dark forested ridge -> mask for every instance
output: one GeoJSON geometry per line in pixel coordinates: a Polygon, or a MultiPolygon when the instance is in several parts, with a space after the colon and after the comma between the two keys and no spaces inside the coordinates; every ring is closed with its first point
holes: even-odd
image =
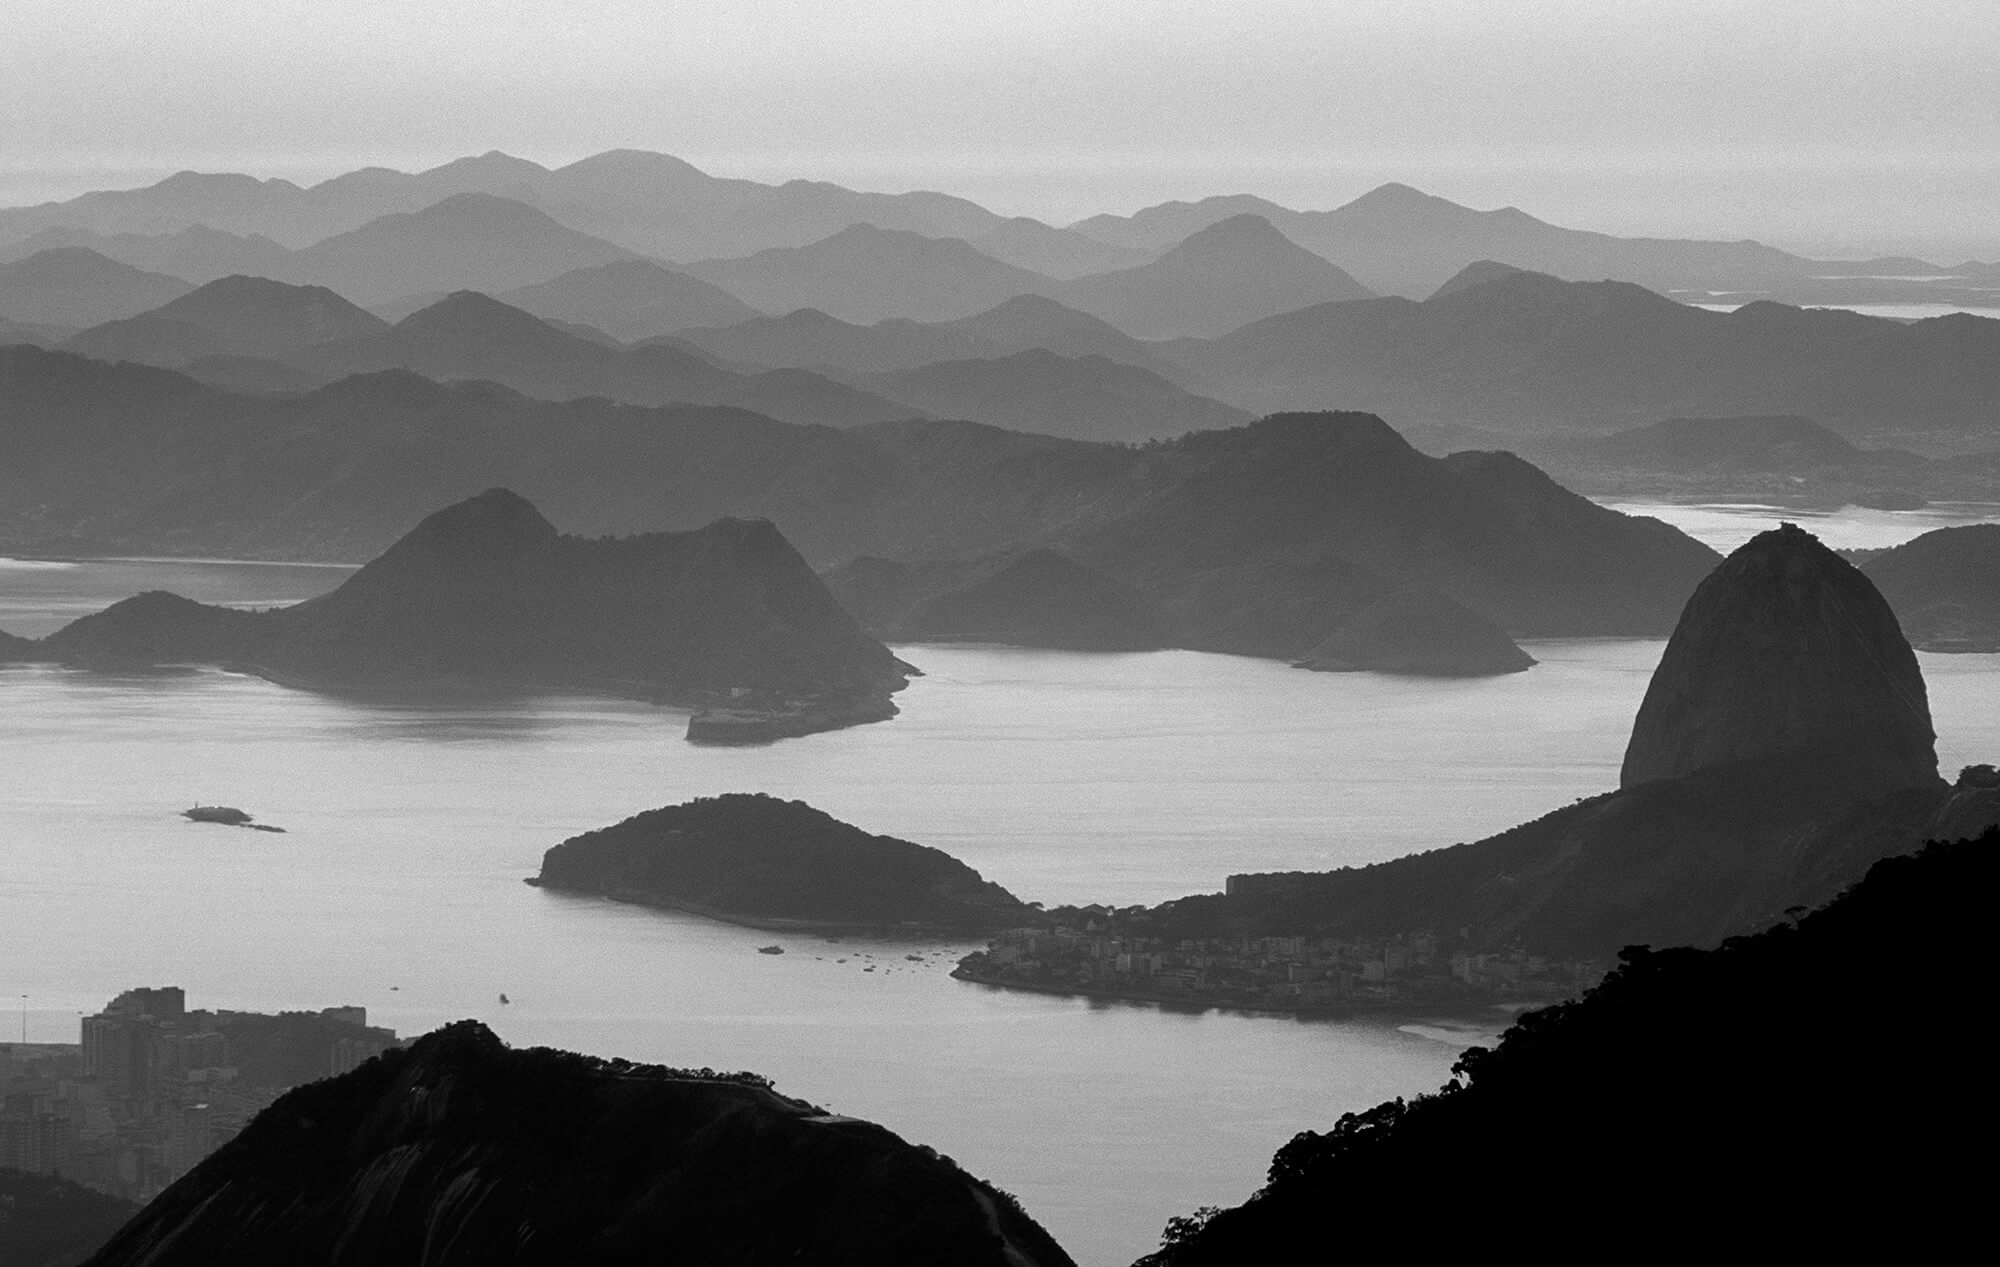
{"type": "Polygon", "coordinates": [[[941,850],[862,831],[804,803],[757,794],[730,794],[645,812],[617,824],[567,840],[547,850],[535,883],[553,889],[599,894],[647,904],[683,907],[727,919],[800,926],[979,931],[1018,923],[1032,914],[1014,896],[941,850]]]}
{"type": "Polygon", "coordinates": [[[1941,1258],[1982,1233],[1986,1179],[1976,1149],[1994,1123],[1967,1045],[1924,1042],[1922,1027],[1954,1018],[1979,986],[2000,835],[1993,831],[1876,863],[1863,881],[1821,910],[1712,949],[1628,950],[1610,976],[1580,1000],[1523,1015],[1493,1048],[1468,1051],[1440,1092],[1346,1116],[1324,1133],[1307,1130],[1276,1153],[1266,1186],[1240,1207],[1176,1219],[1147,1267],[1323,1262],[1337,1243],[1342,1253],[1397,1250],[1446,1203],[1457,1227],[1498,1229],[1553,1202],[1561,1216],[1541,1233],[1588,1252],[1711,1253],[1719,1243],[1750,1252],[1941,1258]],[[1920,965],[1886,950],[1922,945],[1920,965]]]}
{"type": "Polygon", "coordinates": [[[946,1262],[995,1267],[1061,1267],[1071,1260],[1011,1199],[928,1148],[908,1144],[884,1128],[777,1095],[764,1079],[602,1060],[543,1048],[513,1051],[477,1022],[464,1021],[378,1057],[350,1073],[291,1091],[151,1204],[90,1260],[93,1267],[173,1267],[227,1263],[312,1263],[327,1267],[470,1267],[474,1264],[619,1264],[658,1261],[663,1254],[709,1264],[946,1262]]]}
{"type": "Polygon", "coordinates": [[[141,1208],[131,1201],[101,1193],[58,1177],[0,1167],[0,1262],[10,1267],[74,1267],[102,1245],[141,1208]]]}

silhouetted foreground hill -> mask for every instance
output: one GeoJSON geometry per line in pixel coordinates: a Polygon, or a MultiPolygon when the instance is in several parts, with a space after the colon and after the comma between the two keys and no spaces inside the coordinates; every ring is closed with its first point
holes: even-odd
{"type": "Polygon", "coordinates": [[[1345,1116],[1326,1133],[1302,1132],[1274,1156],[1267,1185],[1242,1206],[1170,1225],[1163,1250],[1141,1261],[1152,1267],[1322,1262],[1336,1241],[1344,1254],[1404,1250],[1413,1231],[1447,1214],[1456,1228],[1515,1229],[1510,1235],[1599,1255],[1707,1257],[1725,1244],[1732,1254],[1943,1259],[1984,1234],[1988,1179],[1978,1148],[1994,1127],[1991,1100],[1979,1088],[1971,1034],[1955,1024],[1968,999],[1981,996],[1992,890],[2000,883],[2000,831],[1930,846],[1917,856],[1886,859],[1825,909],[1710,950],[1626,951],[1617,970],[1580,1000],[1521,1016],[1493,1050],[1471,1049],[1439,1092],[1345,1116]],[[1884,952],[1889,947],[1922,947],[1917,959],[1884,952]],[[1520,1219],[1538,1209],[1550,1212],[1530,1230],[1520,1219]]]}
{"type": "Polygon", "coordinates": [[[142,595],[71,623],[43,640],[44,650],[76,663],[232,663],[305,685],[398,690],[444,686],[489,689],[582,689],[683,703],[709,704],[736,698],[744,705],[823,718],[811,730],[894,715],[888,693],[901,688],[910,669],[858,629],[800,557],[769,522],[725,519],[691,532],[596,540],[563,537],[523,498],[498,488],[439,511],[330,593],[289,608],[256,613],[209,607],[165,593],[142,595]]]}
{"type": "Polygon", "coordinates": [[[835,1116],[775,1093],[764,1079],[608,1061],[547,1049],[510,1050],[480,1024],[465,1020],[343,1075],[291,1091],[156,1200],[91,1260],[92,1267],[172,1267],[226,1263],[294,1263],[330,1267],[462,1267],[485,1265],[637,1264],[673,1260],[717,1265],[804,1262],[831,1264],[959,1263],[974,1267],[1057,1267],[1072,1261],[1011,1199],[927,1148],[912,1146],[878,1125],[835,1116]]]}
{"type": "Polygon", "coordinates": [[[1935,530],[1865,561],[1861,569],[1892,605],[1914,646],[1933,651],[2000,651],[2000,525],[1987,524],[1935,530]]]}
{"type": "Polygon", "coordinates": [[[102,1245],[140,1209],[131,1201],[101,1193],[55,1176],[0,1167],[0,1262],[10,1267],[74,1267],[102,1245]]]}
{"type": "Polygon", "coordinates": [[[533,884],[559,890],[599,894],[623,901],[678,908],[756,926],[981,931],[1017,924],[1033,914],[1014,896],[941,850],[862,831],[804,803],[757,794],[728,794],[641,813],[612,826],[571,838],[547,850],[533,884]]]}

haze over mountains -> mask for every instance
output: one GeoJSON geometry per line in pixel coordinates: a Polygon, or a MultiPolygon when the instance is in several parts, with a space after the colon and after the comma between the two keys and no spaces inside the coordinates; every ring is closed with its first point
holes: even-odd
{"type": "MultiPolygon", "coordinates": [[[[182,173],[145,189],[98,192],[60,203],[0,209],[0,258],[16,258],[52,246],[76,246],[198,283],[237,271],[340,286],[355,242],[333,242],[387,217],[407,235],[424,228],[392,219],[471,196],[504,200],[527,213],[459,203],[452,214],[468,219],[539,216],[575,235],[559,248],[545,225],[551,258],[523,257],[541,275],[515,282],[524,286],[567,270],[549,266],[556,251],[688,261],[739,261],[763,251],[823,244],[858,226],[938,240],[963,239],[986,258],[1054,285],[1135,267],[1222,222],[1251,214],[1376,292],[1422,298],[1474,260],[1495,259],[1573,280],[1625,280],[1658,289],[1831,302],[1849,290],[1908,298],[1933,292],[2000,304],[1990,266],[1895,259],[1820,262],[1750,242],[1629,239],[1552,225],[1514,208],[1478,211],[1393,183],[1329,211],[1297,211],[1245,194],[1163,204],[1126,216],[1098,215],[1066,228],[996,214],[967,201],[936,193],[869,194],[804,180],[775,185],[711,177],[668,155],[616,150],[553,170],[495,152],[414,174],[367,168],[309,187],[239,175],[182,173]]],[[[781,259],[756,270],[738,266],[769,297],[793,294],[771,276],[781,259]]],[[[781,301],[777,308],[749,300],[776,313],[813,305],[844,316],[838,304],[781,301]]],[[[827,251],[865,258],[882,244],[862,241],[827,251]]],[[[489,288],[460,273],[428,289],[489,288]]],[[[1002,271],[1022,293],[1038,293],[1023,277],[1002,271]]]]}

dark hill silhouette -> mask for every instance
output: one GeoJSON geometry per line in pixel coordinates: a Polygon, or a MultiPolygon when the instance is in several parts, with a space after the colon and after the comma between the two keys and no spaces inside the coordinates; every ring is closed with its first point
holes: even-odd
{"type": "Polygon", "coordinates": [[[1435,299],[1445,297],[1523,270],[1512,265],[1490,260],[1478,260],[1467,265],[1436,288],[1427,298],[1435,299]]]}
{"type": "Polygon", "coordinates": [[[1798,414],[1850,429],[1987,428],[2000,414],[2000,321],[1961,315],[1906,323],[1848,313],[1756,303],[1727,314],[1691,308],[1626,282],[1570,283],[1532,272],[1511,272],[1419,303],[1394,298],[1322,305],[1256,322],[1214,341],[1171,344],[1167,349],[1228,403],[1255,409],[1295,407],[1333,398],[1416,422],[1459,422],[1537,432],[1566,427],[1601,431],[1666,417],[1798,414]]]}
{"type": "Polygon", "coordinates": [[[238,662],[288,682],[342,688],[581,689],[685,703],[710,703],[743,689],[769,701],[814,699],[842,724],[894,715],[887,695],[902,686],[909,670],[855,626],[780,533],[768,522],[724,519],[690,532],[591,540],[561,536],[526,500],[496,488],[436,512],[332,592],[287,609],[252,613],[205,606],[168,594],[143,595],[72,623],[43,640],[44,649],[63,659],[92,663],[238,662]]]}
{"type": "Polygon", "coordinates": [[[481,293],[462,290],[412,314],[382,334],[316,346],[291,356],[288,362],[327,381],[346,375],[403,367],[436,379],[484,379],[545,399],[559,400],[598,395],[643,406],[679,403],[739,405],[794,421],[850,425],[918,415],[922,411],[816,375],[796,373],[780,376],[735,373],[678,346],[658,342],[626,350],[582,337],[481,293]]]}
{"type": "Polygon", "coordinates": [[[1016,430],[1098,441],[1130,441],[1172,437],[1191,431],[1239,426],[1252,420],[1249,414],[1189,393],[1148,369],[1113,362],[1102,356],[1065,357],[1039,348],[1006,356],[932,363],[915,369],[861,376],[856,383],[885,397],[906,402],[932,416],[963,418],[1016,430]]]}
{"type": "Polygon", "coordinates": [[[1430,584],[1519,636],[1664,633],[1716,555],[1665,524],[1608,511],[1556,486],[1531,465],[1502,454],[1426,458],[1378,420],[1352,414],[1291,417],[1134,449],[1006,431],[968,422],[894,422],[845,431],[785,424],[738,409],[628,407],[600,398],[549,404],[484,383],[442,386],[403,370],[354,377],[296,398],[260,399],[213,391],[170,372],[14,347],[0,350],[0,406],[29,421],[0,433],[0,546],[17,552],[266,555],[350,561],[372,557],[430,508],[496,484],[516,486],[560,521],[585,533],[686,530],[721,515],[768,517],[819,566],[868,554],[905,562],[968,560],[1047,545],[1144,594],[1168,612],[1183,646],[1297,659],[1368,603],[1402,585],[1430,584]]]}
{"type": "Polygon", "coordinates": [[[1630,949],[1612,975],[1580,1000],[1521,1015],[1494,1049],[1470,1049],[1439,1092],[1345,1116],[1328,1131],[1305,1130],[1276,1153],[1266,1185],[1242,1206],[1175,1220],[1147,1267],[1309,1262],[1325,1256],[1330,1208],[1372,1212],[1339,1232],[1348,1253],[1396,1253],[1411,1226],[1436,1215],[1435,1193],[1464,1183],[1467,1158],[1505,1158],[1458,1191],[1454,1211],[1479,1226],[1498,1226],[1541,1200],[1557,1176],[1564,1190],[1561,1236],[1578,1245],[1626,1244],[1642,1228],[1648,1252],[1675,1258],[1703,1255],[1721,1234],[1743,1254],[1946,1257],[1983,1226],[1981,1168],[1964,1165],[1961,1143],[1991,1116],[1975,1099],[1942,1111],[1910,1111],[1908,1091],[1975,1057],[1969,1035],[1914,1046],[1894,1025],[1862,1025],[1832,1044],[1823,1039],[1823,1017],[1845,1013],[1856,998],[1893,999],[1913,1015],[1948,1014],[1974,988],[2000,835],[1931,846],[1918,856],[1876,862],[1863,881],[1824,909],[1708,951],[1630,949]],[[1925,945],[1926,969],[1911,973],[1881,948],[1925,945]],[[1840,1210],[1835,1219],[1801,1217],[1805,1210],[1840,1210]]]}
{"type": "Polygon", "coordinates": [[[1098,274],[1072,282],[1062,296],[1070,304],[1107,321],[1127,333],[1142,338],[1215,337],[1262,318],[1323,303],[1370,298],[1374,293],[1338,268],[1285,238],[1267,219],[1243,213],[1198,231],[1152,262],[1133,268],[1098,274]]]}
{"type": "Polygon", "coordinates": [[[762,316],[720,328],[687,330],[678,337],[687,343],[732,362],[790,368],[833,367],[856,374],[908,369],[938,361],[1004,355],[1007,350],[974,335],[962,334],[953,328],[895,319],[867,325],[844,321],[816,309],[803,308],[783,316],[762,316]]]}
{"type": "Polygon", "coordinates": [[[0,1253],[0,1261],[15,1267],[74,1267],[102,1245],[141,1208],[136,1203],[89,1189],[66,1178],[0,1167],[0,1253]]]}
{"type": "Polygon", "coordinates": [[[1301,658],[1298,667],[1321,671],[1370,671],[1429,676],[1480,676],[1523,671],[1537,663],[1495,625],[1440,594],[1424,589],[1403,589],[1372,602],[1301,658]]]}
{"type": "Polygon", "coordinates": [[[1578,444],[1578,450],[1594,459],[1655,471],[1685,472],[1720,469],[1747,471],[1804,472],[1830,467],[1907,466],[1923,462],[1917,455],[1897,450],[1862,450],[1829,428],[1810,419],[1794,415],[1735,418],[1674,418],[1578,444]]]}
{"type": "Polygon", "coordinates": [[[894,317],[933,322],[973,315],[1021,293],[1053,294],[1061,285],[1052,279],[991,258],[961,240],[932,238],[913,232],[856,225],[808,246],[770,249],[745,258],[713,260],[687,265],[686,271],[718,285],[757,308],[774,314],[812,307],[847,321],[869,323],[894,317]]]}
{"type": "Polygon", "coordinates": [[[987,340],[1008,351],[1045,350],[1067,357],[1102,356],[1119,363],[1142,366],[1170,378],[1181,372],[1151,345],[1130,336],[1109,323],[1042,295],[1021,295],[980,314],[941,324],[939,328],[987,340]]]}
{"type": "Polygon", "coordinates": [[[323,287],[291,285],[258,277],[233,276],[213,281],[148,313],[88,329],[63,345],[66,349],[104,360],[129,360],[175,368],[203,357],[230,356],[283,359],[312,346],[342,340],[363,338],[388,331],[388,324],[323,287]]]}
{"type": "Polygon", "coordinates": [[[970,641],[1083,650],[1119,651],[1148,650],[1172,644],[1172,629],[1154,605],[1142,595],[1050,549],[1038,548],[1011,559],[973,566],[968,582],[915,602],[899,622],[898,637],[919,641],[970,641]]]}
{"type": "Polygon", "coordinates": [[[529,201],[576,230],[614,240],[636,251],[680,260],[742,255],[769,247],[806,245],[859,222],[939,236],[971,237],[997,227],[1002,218],[963,199],[927,192],[887,195],[852,191],[823,182],[793,181],[780,185],[712,177],[666,154],[617,149],[554,170],[497,152],[456,160],[416,174],[366,167],[305,188],[284,180],[259,180],[242,175],[183,172],[143,189],[93,192],[61,203],[0,210],[0,241],[16,240],[50,228],[66,227],[106,234],[162,235],[200,224],[237,234],[261,234],[296,249],[392,214],[417,211],[456,194],[476,192],[529,201]]]}
{"type": "Polygon", "coordinates": [[[943,851],[864,831],[803,803],[757,794],[728,794],[641,813],[614,825],[567,839],[546,851],[534,884],[555,890],[590,893],[768,927],[857,928],[975,932],[1017,926],[1034,915],[1016,897],[943,851]]]}
{"type": "Polygon", "coordinates": [[[460,193],[421,210],[391,214],[293,253],[285,266],[285,279],[326,285],[357,303],[370,305],[402,295],[465,289],[500,292],[551,279],[568,272],[633,257],[633,252],[562,225],[538,209],[513,200],[482,193],[460,193]]]}
{"type": "Polygon", "coordinates": [[[168,234],[103,234],[77,227],[57,226],[38,231],[21,241],[0,246],[0,262],[23,258],[41,250],[62,247],[80,247],[151,272],[162,273],[198,285],[232,275],[262,276],[282,268],[290,252],[263,235],[237,235],[198,224],[168,234]]]}
{"type": "Polygon", "coordinates": [[[1071,230],[1055,228],[1029,217],[1014,217],[969,240],[974,247],[998,260],[1060,280],[1073,280],[1086,275],[1139,266],[1148,260],[1150,252],[1115,245],[1071,230]]]}
{"type": "Polygon", "coordinates": [[[1168,203],[1124,217],[1098,216],[1071,227],[1101,240],[1138,248],[1158,247],[1247,210],[1268,220],[1289,239],[1339,265],[1363,284],[1382,293],[1418,297],[1432,293],[1466,265],[1479,261],[1498,261],[1575,280],[1617,279],[1660,288],[1740,290],[1799,280],[1825,270],[1816,262],[1752,242],[1627,238],[1558,227],[1512,207],[1481,212],[1392,181],[1330,211],[1295,211],[1246,196],[1208,198],[1196,203],[1168,203]]]}
{"type": "Polygon", "coordinates": [[[2000,525],[1983,524],[1934,530],[1867,560],[1860,568],[1895,611],[1902,628],[1918,648],[1937,651],[2000,651],[2000,525]]]}
{"type": "Polygon", "coordinates": [[[189,292],[194,287],[180,279],[135,268],[82,248],[70,247],[42,251],[25,259],[0,265],[0,318],[27,324],[81,329],[144,312],[189,292]]]}
{"type": "Polygon", "coordinates": [[[1623,763],[1621,787],[1686,776],[1713,766],[1779,759],[1789,768],[1810,769],[1829,797],[1877,795],[1938,784],[1937,760],[1923,677],[1893,612],[1867,577],[1800,528],[1789,524],[1754,537],[1708,577],[1690,598],[1640,706],[1623,763]]]}
{"type": "Polygon", "coordinates": [[[94,1267],[240,1262],[316,1262],[328,1267],[413,1267],[420,1263],[558,1264],[631,1262],[671,1252],[711,1264],[949,1262],[978,1267],[1067,1267],[1071,1260],[1011,1199],[927,1148],[913,1146],[881,1127],[778,1095],[762,1077],[639,1065],[545,1049],[512,1050],[477,1022],[463,1020],[373,1059],[350,1073],[292,1090],[157,1199],[90,1261],[94,1267]]]}
{"type": "Polygon", "coordinates": [[[55,347],[78,332],[71,327],[19,322],[0,317],[0,345],[24,344],[45,348],[55,347]]]}
{"type": "Polygon", "coordinates": [[[729,325],[759,316],[756,310],[714,285],[648,261],[632,259],[575,270],[550,280],[499,294],[496,298],[540,317],[590,326],[628,344],[693,328],[729,325]]]}
{"type": "Polygon", "coordinates": [[[1388,588],[1419,584],[1434,588],[1519,636],[1591,629],[1606,634],[1664,630],[1716,555],[1656,521],[1618,516],[1560,488],[1533,467],[1507,454],[1461,453],[1445,460],[1426,457],[1371,414],[1279,414],[1245,428],[1193,434],[1144,456],[1150,480],[1119,513],[1064,538],[1078,559],[1161,597],[1199,648],[1206,628],[1224,629],[1266,610],[1272,639],[1255,653],[1297,659],[1388,588]],[[1282,584],[1274,576],[1243,591],[1233,577],[1260,575],[1275,564],[1298,571],[1282,584]],[[1629,570],[1643,557],[1643,575],[1629,570]]]}

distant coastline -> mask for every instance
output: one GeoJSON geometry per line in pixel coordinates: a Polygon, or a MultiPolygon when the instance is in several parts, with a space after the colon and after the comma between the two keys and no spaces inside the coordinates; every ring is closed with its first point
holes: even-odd
{"type": "Polygon", "coordinates": [[[1290,1005],[1263,1000],[1248,1000],[1220,995],[1201,995],[1124,987],[1116,988],[1088,987],[1024,981],[970,970],[962,962],[950,975],[957,980],[986,987],[1108,1002],[1159,1005],[1174,1011],[1219,1011],[1332,1020],[1355,1015],[1408,1015],[1469,1017],[1481,1013],[1542,1006],[1563,1000],[1555,996],[1503,1000],[1454,995],[1345,1000],[1337,1002],[1303,1002],[1290,1005]]]}

